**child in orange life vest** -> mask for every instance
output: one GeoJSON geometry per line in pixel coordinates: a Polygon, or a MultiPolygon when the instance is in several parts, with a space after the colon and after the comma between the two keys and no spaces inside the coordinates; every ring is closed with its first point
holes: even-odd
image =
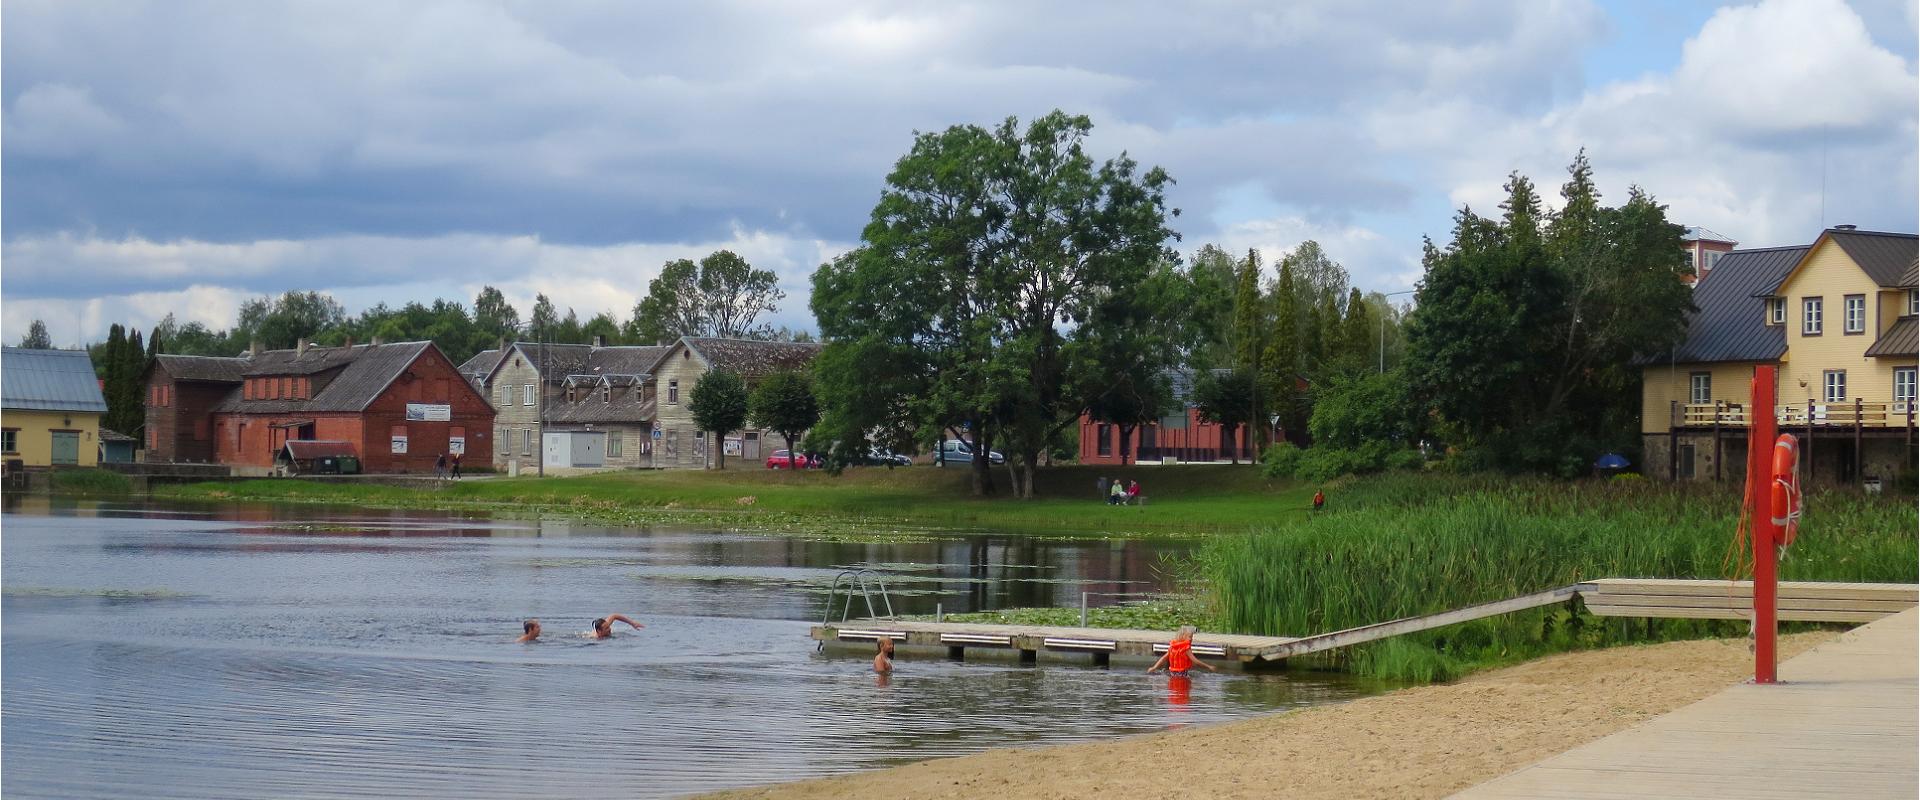
{"type": "Polygon", "coordinates": [[[1168,668],[1170,676],[1185,677],[1193,664],[1197,664],[1211,671],[1217,672],[1217,668],[1191,655],[1192,638],[1196,631],[1193,625],[1184,625],[1179,630],[1164,655],[1149,668],[1148,673],[1156,672],[1164,665],[1168,668]]]}

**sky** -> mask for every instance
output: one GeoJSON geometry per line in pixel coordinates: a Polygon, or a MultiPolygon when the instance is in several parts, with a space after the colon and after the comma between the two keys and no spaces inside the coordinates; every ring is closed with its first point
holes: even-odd
{"type": "Polygon", "coordinates": [[[822,263],[856,244],[891,167],[918,132],[1066,110],[1094,120],[1088,150],[1169,169],[1183,254],[1210,243],[1275,259],[1308,238],[1320,242],[1365,291],[1400,291],[1416,285],[1423,235],[1443,243],[1459,206],[1494,214],[1510,171],[1531,176],[1551,201],[1575,152],[1585,147],[1607,203],[1637,184],[1667,206],[1669,217],[1759,247],[1810,242],[1825,224],[1908,232],[1916,230],[1919,0],[1774,0],[1722,4],[1689,0],[1464,0],[1442,3],[1353,0],[1061,3],[700,2],[192,2],[9,0],[0,11],[0,336],[13,343],[40,317],[61,346],[101,340],[114,321],[147,328],[164,316],[229,328],[243,300],[290,290],[325,290],[355,312],[377,303],[473,298],[483,285],[497,286],[526,314],[538,292],[586,317],[607,309],[624,319],[664,262],[727,248],[778,274],[787,295],[771,322],[809,330],[808,277],[822,263]]]}

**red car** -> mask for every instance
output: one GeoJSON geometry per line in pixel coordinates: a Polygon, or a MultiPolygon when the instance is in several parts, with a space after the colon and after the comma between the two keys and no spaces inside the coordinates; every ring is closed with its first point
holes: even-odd
{"type": "Polygon", "coordinates": [[[783,449],[774,451],[764,462],[767,469],[794,469],[819,468],[821,464],[818,459],[812,458],[804,454],[792,454],[787,450],[783,449]]]}

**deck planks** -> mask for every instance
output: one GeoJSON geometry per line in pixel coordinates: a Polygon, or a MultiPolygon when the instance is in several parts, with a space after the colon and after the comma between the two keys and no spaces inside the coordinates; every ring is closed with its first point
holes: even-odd
{"type": "Polygon", "coordinates": [[[1910,609],[1858,628],[1780,665],[1781,686],[1736,685],[1702,701],[1455,795],[1466,800],[1545,798],[1552,800],[1634,800],[1682,797],[1737,800],[1773,798],[1914,798],[1920,791],[1920,667],[1920,610],[1910,609]]]}

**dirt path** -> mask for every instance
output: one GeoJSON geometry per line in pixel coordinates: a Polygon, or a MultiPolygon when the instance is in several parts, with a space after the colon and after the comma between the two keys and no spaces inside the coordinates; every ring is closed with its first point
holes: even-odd
{"type": "MultiPolygon", "coordinates": [[[[1347,703],[1244,721],[1109,741],[1032,749],[1006,749],[842,777],[732,791],[708,797],[795,800],[850,797],[947,798],[1227,797],[1274,798],[1440,797],[1612,733],[1710,695],[1750,673],[1750,659],[1744,639],[1679,642],[1558,655],[1471,677],[1454,684],[1407,689],[1347,703]]],[[[1783,637],[1782,660],[1834,636],[1829,633],[1809,633],[1783,637]]]]}

